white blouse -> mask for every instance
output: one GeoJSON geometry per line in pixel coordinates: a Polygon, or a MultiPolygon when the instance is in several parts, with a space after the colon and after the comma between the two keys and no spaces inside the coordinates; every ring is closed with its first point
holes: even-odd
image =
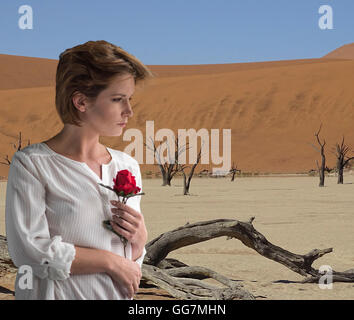
{"type": "MultiPolygon", "coordinates": [[[[107,250],[124,257],[124,247],[119,237],[103,227],[102,220],[112,219],[111,205],[110,200],[117,200],[117,195],[112,191],[99,185],[99,183],[112,187],[118,170],[128,169],[135,176],[137,185],[142,189],[142,182],[139,164],[134,158],[123,152],[106,147],[112,158],[109,164],[102,164],[102,181],[98,176],[85,162],[76,161],[57,153],[44,142],[30,145],[15,153],[12,159],[8,176],[6,196],[6,233],[9,253],[14,263],[18,268],[23,265],[31,266],[33,276],[32,289],[28,289],[29,283],[23,286],[25,272],[17,274],[15,285],[15,299],[85,299],[96,300],[107,299],[112,300],[129,299],[115,281],[106,273],[85,274],[80,275],[70,274],[71,265],[76,253],[74,245],[107,250]]],[[[140,195],[128,199],[127,204],[140,213],[140,195]]],[[[129,241],[126,248],[127,258],[132,259],[131,243],[129,241]]],[[[145,247],[143,253],[136,261],[141,266],[146,252],[145,247]]]]}

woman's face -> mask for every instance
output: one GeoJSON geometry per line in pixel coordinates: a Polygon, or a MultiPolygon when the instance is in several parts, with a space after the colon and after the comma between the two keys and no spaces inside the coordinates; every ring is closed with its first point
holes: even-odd
{"type": "Polygon", "coordinates": [[[125,75],[119,75],[115,77],[107,88],[100,92],[95,101],[89,102],[85,112],[81,115],[86,127],[89,126],[103,136],[121,136],[124,127],[119,124],[123,123],[127,123],[129,117],[133,117],[133,112],[131,106],[130,101],[135,90],[135,84],[134,77],[130,74],[125,75]]]}

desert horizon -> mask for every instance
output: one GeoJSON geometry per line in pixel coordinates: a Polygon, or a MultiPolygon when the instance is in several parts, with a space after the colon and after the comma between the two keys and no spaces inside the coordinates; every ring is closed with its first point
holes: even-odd
{"type": "MultiPolygon", "coordinates": [[[[219,155],[223,154],[222,129],[231,129],[231,162],[244,172],[273,173],[305,173],[316,168],[316,161],[321,156],[315,148],[317,143],[314,135],[322,122],[321,138],[326,140],[327,165],[333,168],[336,160],[332,150],[336,143],[340,143],[343,135],[347,144],[354,140],[354,133],[352,132],[354,96],[351,86],[354,80],[353,68],[354,64],[353,44],[347,44],[320,58],[309,59],[212,65],[148,66],[155,75],[154,79],[136,88],[136,92],[133,101],[134,116],[130,120],[125,130],[135,128],[146,134],[146,121],[153,121],[155,132],[162,128],[168,128],[176,134],[179,129],[207,129],[209,133],[211,129],[220,129],[219,155]]],[[[62,125],[56,112],[54,102],[55,90],[54,85],[57,60],[6,55],[0,55],[0,103],[3,115],[0,120],[0,135],[3,142],[0,147],[0,153],[4,164],[6,154],[10,159],[15,150],[13,144],[18,143],[19,131],[22,135],[22,146],[43,141],[53,136],[61,130],[62,125]]],[[[123,151],[130,142],[123,141],[121,137],[101,137],[100,142],[109,147],[123,151]]],[[[145,153],[141,165],[141,172],[158,172],[158,168],[150,164],[146,164],[145,153]]],[[[209,170],[220,167],[209,158],[209,164],[199,164],[197,168],[209,170]]],[[[8,165],[1,164],[0,175],[6,181],[8,165]]]]}

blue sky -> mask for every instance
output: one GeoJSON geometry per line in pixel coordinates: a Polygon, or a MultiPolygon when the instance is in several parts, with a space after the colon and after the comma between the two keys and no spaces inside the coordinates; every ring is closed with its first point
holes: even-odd
{"type": "Polygon", "coordinates": [[[296,59],[317,58],[344,44],[354,42],[354,0],[172,0],[129,1],[113,0],[90,1],[86,0],[0,0],[0,53],[16,55],[57,59],[60,53],[65,49],[90,40],[99,40],[103,39],[118,45],[133,54],[146,64],[152,65],[211,64],[296,59]],[[333,10],[334,30],[321,30],[317,24],[321,15],[318,12],[320,5],[330,5],[333,10]],[[17,12],[21,5],[30,5],[33,10],[33,30],[21,30],[17,24],[21,14],[17,12]]]}

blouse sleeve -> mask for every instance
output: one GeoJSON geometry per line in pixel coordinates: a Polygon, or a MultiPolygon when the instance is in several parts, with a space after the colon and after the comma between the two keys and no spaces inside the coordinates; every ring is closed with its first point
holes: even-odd
{"type": "MultiPolygon", "coordinates": [[[[138,162],[136,162],[135,179],[136,177],[136,185],[141,188],[140,193],[143,192],[142,183],[142,179],[141,174],[140,167],[138,162]]],[[[144,246],[142,255],[135,260],[140,266],[141,268],[146,252],[146,250],[144,246]]],[[[141,214],[141,209],[140,204],[141,200],[141,196],[137,196],[137,204],[138,210],[141,214]]]]}
{"type": "Polygon", "coordinates": [[[18,268],[22,265],[28,265],[32,267],[33,274],[41,279],[48,278],[52,280],[63,280],[70,277],[71,264],[75,257],[76,250],[73,244],[63,242],[61,236],[51,237],[45,213],[46,206],[45,199],[45,188],[41,182],[31,159],[27,154],[21,151],[17,151],[13,156],[8,176],[5,211],[6,215],[6,233],[9,253],[14,263],[18,268]]]}

